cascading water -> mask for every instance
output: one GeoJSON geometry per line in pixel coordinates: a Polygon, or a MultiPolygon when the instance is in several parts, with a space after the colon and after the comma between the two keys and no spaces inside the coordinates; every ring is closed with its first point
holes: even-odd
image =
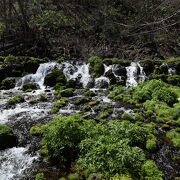
{"type": "Polygon", "coordinates": [[[43,86],[44,82],[44,79],[47,74],[52,71],[55,67],[59,68],[59,64],[55,62],[51,62],[49,63],[44,63],[40,65],[36,73],[34,74],[27,75],[22,78],[18,81],[16,86],[18,87],[22,87],[23,85],[29,83],[33,83],[31,82],[38,84],[40,88],[41,89],[45,89],[44,84],[43,86]]]}
{"type": "Polygon", "coordinates": [[[146,78],[145,74],[142,67],[141,67],[139,63],[132,62],[130,66],[126,67],[127,74],[127,78],[126,85],[127,87],[132,86],[137,86],[138,82],[144,82],[146,78]]]}

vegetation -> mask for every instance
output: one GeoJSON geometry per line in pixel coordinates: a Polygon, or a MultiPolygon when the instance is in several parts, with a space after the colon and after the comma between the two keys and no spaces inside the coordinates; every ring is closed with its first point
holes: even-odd
{"type": "Polygon", "coordinates": [[[23,96],[21,95],[17,95],[8,100],[7,105],[11,106],[16,104],[21,103],[25,101],[23,96]]]}

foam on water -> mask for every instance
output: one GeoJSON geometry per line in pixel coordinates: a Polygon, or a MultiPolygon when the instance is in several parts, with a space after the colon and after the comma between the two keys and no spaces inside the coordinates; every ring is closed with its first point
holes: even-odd
{"type": "Polygon", "coordinates": [[[17,147],[19,148],[13,147],[15,148],[8,149],[4,151],[0,151],[0,180],[13,180],[18,179],[21,177],[22,179],[22,174],[24,170],[29,168],[32,164],[35,159],[37,159],[37,156],[32,156],[27,153],[27,150],[29,149],[22,147],[17,147]]]}

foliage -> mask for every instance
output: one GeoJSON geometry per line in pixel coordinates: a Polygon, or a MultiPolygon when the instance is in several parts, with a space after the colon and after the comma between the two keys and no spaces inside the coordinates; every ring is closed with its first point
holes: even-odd
{"type": "Polygon", "coordinates": [[[75,173],[72,173],[68,175],[68,180],[79,180],[79,174],[75,173]]]}
{"type": "Polygon", "coordinates": [[[90,64],[90,72],[94,74],[93,75],[96,77],[100,77],[99,76],[103,75],[104,71],[104,66],[101,58],[97,56],[93,56],[91,57],[90,57],[88,61],[90,64]]]}
{"type": "Polygon", "coordinates": [[[163,173],[160,171],[158,169],[154,162],[150,160],[149,160],[145,162],[142,168],[142,176],[143,176],[145,180],[156,180],[154,179],[159,180],[163,180],[163,173]]]}
{"type": "Polygon", "coordinates": [[[5,90],[11,89],[15,87],[15,80],[10,78],[7,78],[3,80],[0,84],[0,89],[7,89],[5,90]]]}
{"type": "Polygon", "coordinates": [[[36,175],[35,180],[46,180],[45,175],[44,177],[44,173],[39,173],[37,174],[36,175]]]}
{"type": "Polygon", "coordinates": [[[178,148],[180,147],[180,133],[178,132],[175,131],[177,130],[172,130],[168,132],[167,132],[166,136],[171,140],[173,145],[178,148]]]}
{"type": "Polygon", "coordinates": [[[37,136],[42,135],[44,130],[45,126],[41,124],[39,124],[32,126],[30,129],[30,134],[33,136],[37,136]]]}
{"type": "Polygon", "coordinates": [[[59,111],[59,109],[63,107],[67,104],[68,100],[66,97],[61,97],[63,98],[59,98],[61,99],[54,104],[54,108],[52,110],[53,113],[55,113],[59,111]]]}
{"type": "Polygon", "coordinates": [[[21,103],[25,101],[23,96],[21,95],[17,95],[8,100],[7,105],[11,106],[16,104],[21,103]]]}

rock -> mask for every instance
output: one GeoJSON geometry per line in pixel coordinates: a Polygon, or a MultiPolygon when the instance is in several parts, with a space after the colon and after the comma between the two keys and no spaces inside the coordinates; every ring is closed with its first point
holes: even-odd
{"type": "Polygon", "coordinates": [[[118,76],[126,76],[127,72],[126,73],[126,68],[124,66],[118,65],[114,65],[113,70],[114,74],[118,76]]]}
{"type": "Polygon", "coordinates": [[[64,86],[66,85],[66,78],[63,72],[63,71],[60,70],[56,68],[54,70],[45,77],[44,82],[45,85],[48,86],[52,87],[56,85],[57,83],[64,86]]]}
{"type": "Polygon", "coordinates": [[[142,66],[144,71],[146,74],[147,75],[151,75],[149,74],[153,73],[155,65],[154,64],[153,60],[143,60],[141,61],[140,62],[141,67],[142,66]]]}
{"type": "Polygon", "coordinates": [[[64,97],[72,97],[74,92],[74,89],[72,88],[67,88],[69,89],[62,90],[60,93],[61,96],[64,97]]]}
{"type": "Polygon", "coordinates": [[[177,63],[175,68],[176,70],[176,72],[179,76],[180,74],[180,63],[177,63]]]}
{"type": "Polygon", "coordinates": [[[105,76],[109,78],[110,82],[110,84],[116,84],[116,78],[111,69],[105,73],[105,76]]]}
{"type": "Polygon", "coordinates": [[[18,143],[17,137],[14,135],[12,129],[6,125],[0,125],[0,150],[3,150],[7,148],[11,148],[17,145],[18,143]]]}
{"type": "Polygon", "coordinates": [[[35,83],[30,83],[32,84],[27,84],[23,85],[22,90],[25,91],[32,90],[30,91],[34,90],[37,90],[39,87],[39,85],[35,83]]]}
{"type": "Polygon", "coordinates": [[[5,89],[6,90],[11,89],[15,87],[15,79],[11,78],[8,78],[4,79],[1,83],[1,85],[0,89],[5,89]]]}

